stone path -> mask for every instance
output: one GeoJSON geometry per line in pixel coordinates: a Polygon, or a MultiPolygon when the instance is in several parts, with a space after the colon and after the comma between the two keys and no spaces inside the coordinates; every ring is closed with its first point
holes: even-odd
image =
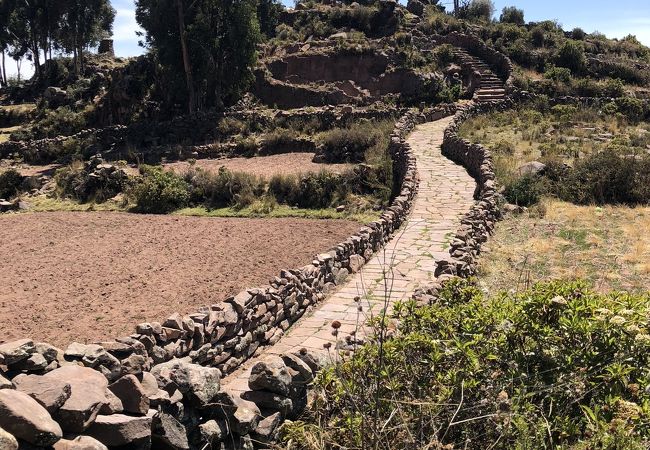
{"type": "Polygon", "coordinates": [[[368,318],[378,315],[385,306],[410,297],[417,288],[428,284],[432,281],[435,268],[435,260],[448,257],[448,241],[458,227],[461,216],[471,207],[476,183],[463,168],[442,156],[440,149],[444,131],[452,117],[419,125],[407,139],[416,156],[420,185],[413,209],[408,221],[389,243],[368,262],[359,273],[353,275],[318,305],[316,310],[293,325],[277,343],[264,349],[260,355],[246,362],[237,370],[222,380],[222,386],[233,391],[245,391],[252,366],[259,357],[297,351],[303,348],[313,351],[326,352],[324,345],[331,342],[332,353],[337,340],[356,330],[356,336],[362,338],[366,330],[362,326],[368,318]],[[333,335],[332,321],[338,321],[342,324],[337,337],[333,335]]]}

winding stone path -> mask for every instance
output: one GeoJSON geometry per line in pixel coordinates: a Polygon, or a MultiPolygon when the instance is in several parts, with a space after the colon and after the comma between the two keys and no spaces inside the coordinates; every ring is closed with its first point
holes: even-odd
{"type": "Polygon", "coordinates": [[[384,307],[400,300],[408,299],[417,288],[431,283],[435,269],[435,260],[448,257],[448,241],[458,227],[460,218],[473,205],[473,195],[476,184],[463,167],[454,163],[443,156],[440,149],[444,130],[451,121],[450,117],[445,119],[420,125],[406,138],[416,156],[420,183],[418,193],[409,220],[388,244],[369,261],[358,273],[354,274],[317,306],[316,310],[293,325],[276,344],[265,348],[260,355],[246,362],[237,370],[222,380],[222,387],[236,392],[248,390],[247,383],[252,365],[261,357],[299,351],[302,347],[312,351],[327,352],[323,346],[330,342],[333,349],[337,341],[355,330],[357,338],[362,338],[367,330],[362,326],[367,319],[379,314],[384,307]],[[337,337],[333,335],[331,323],[338,320],[341,324],[337,337]]]}

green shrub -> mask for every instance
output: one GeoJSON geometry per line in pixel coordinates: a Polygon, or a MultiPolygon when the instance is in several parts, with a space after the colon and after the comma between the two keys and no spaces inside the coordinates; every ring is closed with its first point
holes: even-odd
{"type": "Polygon", "coordinates": [[[413,449],[463,448],[468,450],[499,449],[600,449],[641,450],[650,444],[650,397],[648,368],[650,364],[650,337],[647,319],[650,314],[650,294],[633,295],[625,293],[597,294],[580,282],[552,282],[538,285],[519,293],[502,293],[487,299],[478,287],[463,281],[448,282],[432,306],[422,306],[412,301],[395,306],[396,332],[392,338],[385,339],[386,328],[376,321],[376,338],[349,357],[330,355],[337,363],[319,373],[314,385],[312,406],[300,420],[288,423],[284,426],[284,441],[297,450],[337,449],[342,442],[348,448],[413,449]]]}
{"type": "Polygon", "coordinates": [[[570,69],[572,73],[577,74],[583,73],[586,68],[586,58],[584,49],[581,43],[573,40],[567,40],[560,48],[557,54],[556,61],[557,66],[564,67],[570,69]]]}
{"type": "Polygon", "coordinates": [[[191,168],[183,174],[183,178],[189,187],[189,199],[192,204],[201,205],[211,208],[217,208],[229,206],[240,207],[246,207],[264,194],[265,186],[262,179],[253,175],[242,172],[233,172],[222,166],[216,174],[199,168],[191,168]]]}
{"type": "Polygon", "coordinates": [[[168,213],[181,208],[187,206],[190,198],[190,192],[188,184],[180,177],[170,171],[166,171],[161,167],[148,166],[144,165],[140,167],[142,176],[128,192],[129,197],[135,202],[136,210],[143,213],[161,214],[168,213]]]}
{"type": "Polygon", "coordinates": [[[363,162],[367,151],[374,147],[383,148],[387,148],[388,144],[388,137],[392,128],[389,120],[383,122],[371,122],[357,123],[353,124],[347,128],[338,128],[330,130],[321,134],[319,138],[322,153],[328,162],[363,162]]]}
{"type": "Polygon", "coordinates": [[[586,36],[586,32],[582,29],[578,27],[572,30],[571,35],[572,39],[577,40],[584,40],[586,36]]]}
{"type": "Polygon", "coordinates": [[[8,169],[0,173],[0,199],[8,200],[19,194],[24,178],[17,170],[13,169],[8,169]]]}
{"type": "Polygon", "coordinates": [[[454,50],[452,46],[448,44],[444,44],[439,46],[435,50],[435,55],[439,66],[444,67],[455,61],[454,50]]]}
{"type": "Polygon", "coordinates": [[[552,66],[552,65],[547,67],[544,74],[545,78],[550,79],[557,82],[570,83],[571,81],[571,72],[568,68],[561,67],[552,66]]]}
{"type": "Polygon", "coordinates": [[[504,187],[505,189],[503,194],[509,203],[527,207],[539,202],[540,196],[542,192],[540,182],[539,176],[535,175],[525,175],[515,179],[504,187]]]}
{"type": "Polygon", "coordinates": [[[525,24],[524,15],[524,11],[515,7],[504,7],[499,20],[504,23],[510,23],[522,26],[525,24]]]}
{"type": "Polygon", "coordinates": [[[286,175],[276,174],[269,180],[268,193],[275,198],[278,203],[293,205],[297,204],[297,200],[300,195],[300,186],[298,177],[295,175],[286,175]]]}
{"type": "Polygon", "coordinates": [[[650,204],[650,199],[647,195],[647,184],[650,179],[650,156],[622,156],[611,150],[601,151],[578,161],[559,188],[558,195],[564,200],[579,204],[650,204]]]}

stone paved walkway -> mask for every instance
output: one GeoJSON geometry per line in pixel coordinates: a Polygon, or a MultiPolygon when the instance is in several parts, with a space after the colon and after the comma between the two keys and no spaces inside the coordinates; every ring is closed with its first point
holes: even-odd
{"type": "Polygon", "coordinates": [[[380,313],[386,302],[389,306],[396,301],[408,299],[417,288],[428,284],[432,281],[435,268],[435,260],[448,257],[448,241],[458,227],[460,218],[472,205],[475,182],[462,167],[442,156],[440,149],[444,130],[450,122],[451,118],[419,125],[407,139],[416,156],[420,185],[413,209],[408,221],[389,243],[368,262],[359,273],[353,275],[333,293],[317,306],[316,310],[293,325],[278,343],[263,350],[262,354],[244,363],[242,367],[222,380],[222,387],[235,391],[248,390],[247,385],[251,367],[259,357],[297,351],[303,348],[313,351],[326,352],[323,345],[331,342],[333,350],[338,338],[332,335],[332,322],[336,320],[341,322],[338,339],[357,329],[356,335],[362,338],[365,331],[362,326],[367,319],[380,313]],[[360,304],[363,311],[357,310],[360,304]]]}

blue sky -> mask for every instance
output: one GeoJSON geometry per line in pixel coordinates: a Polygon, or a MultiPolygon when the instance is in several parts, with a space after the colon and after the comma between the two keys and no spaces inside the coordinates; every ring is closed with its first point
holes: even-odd
{"type": "MultiPolygon", "coordinates": [[[[494,0],[498,15],[504,6],[516,6],[525,10],[525,17],[527,21],[536,21],[548,19],[557,19],[567,31],[579,26],[588,32],[599,31],[612,38],[633,34],[646,45],[650,46],[650,0],[620,0],[616,1],[590,0],[494,0]]],[[[143,49],[138,46],[138,39],[135,33],[139,28],[135,20],[133,0],[112,0],[113,7],[117,10],[114,32],[115,49],[118,56],[134,56],[142,53],[143,49]]],[[[32,69],[26,62],[23,68],[23,72],[27,76],[32,69]]],[[[453,5],[453,0],[441,0],[441,4],[453,5]]],[[[293,0],[282,0],[286,5],[293,6],[293,0]]],[[[13,72],[13,66],[10,62],[8,69],[13,72]]]]}

